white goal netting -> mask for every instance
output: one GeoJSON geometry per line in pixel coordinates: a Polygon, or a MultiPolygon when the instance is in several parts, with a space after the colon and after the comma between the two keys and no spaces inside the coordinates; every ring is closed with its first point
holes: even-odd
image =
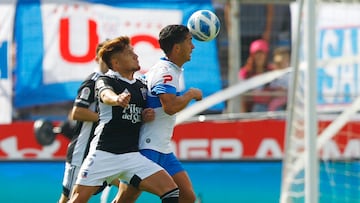
{"type": "MultiPolygon", "coordinates": [[[[297,21],[293,19],[292,22],[299,22],[298,30],[293,29],[295,42],[293,49],[297,55],[292,57],[294,70],[292,95],[289,99],[285,151],[283,162],[283,173],[280,202],[287,203],[305,202],[310,203],[349,203],[360,202],[360,133],[359,120],[357,114],[360,108],[360,25],[360,1],[313,1],[316,8],[314,21],[315,37],[315,44],[309,44],[306,33],[307,29],[311,29],[305,18],[301,18],[297,21]],[[313,68],[306,57],[312,47],[316,58],[315,66],[316,82],[309,86],[309,72],[313,68]],[[308,114],[316,115],[316,132],[309,131],[308,114]],[[307,92],[316,87],[315,112],[308,112],[308,106],[315,99],[307,92]],[[316,167],[309,167],[309,150],[314,152],[313,156],[316,157],[316,167]],[[310,172],[315,181],[310,181],[306,177],[310,172]],[[305,189],[310,187],[317,191],[313,193],[305,189]],[[308,140],[315,136],[313,146],[308,140]],[[316,195],[315,200],[308,195],[316,195]]],[[[302,1],[292,4],[292,17],[306,16],[302,1]]]]}

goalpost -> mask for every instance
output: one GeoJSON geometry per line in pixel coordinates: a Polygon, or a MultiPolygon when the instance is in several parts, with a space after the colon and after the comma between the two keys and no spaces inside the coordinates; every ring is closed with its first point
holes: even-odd
{"type": "Polygon", "coordinates": [[[358,68],[360,67],[360,23],[359,19],[360,5],[359,1],[342,0],[338,1],[329,1],[301,0],[292,6],[292,14],[298,17],[296,21],[297,29],[293,29],[292,67],[294,67],[293,82],[288,103],[288,114],[287,118],[285,150],[283,161],[283,171],[280,202],[285,203],[303,202],[308,203],[329,203],[360,202],[360,153],[354,149],[356,147],[360,152],[360,135],[352,126],[356,112],[360,110],[360,99],[358,89],[347,91],[352,85],[342,85],[342,80],[359,84],[358,68]],[[344,91],[335,94],[329,90],[325,94],[322,88],[320,92],[319,86],[330,89],[335,84],[344,91]],[[326,110],[327,114],[323,117],[321,113],[326,110]],[[353,149],[349,145],[357,145],[353,149]]]}

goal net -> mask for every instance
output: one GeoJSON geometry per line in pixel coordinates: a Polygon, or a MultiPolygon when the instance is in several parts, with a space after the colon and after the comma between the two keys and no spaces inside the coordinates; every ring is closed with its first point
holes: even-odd
{"type": "Polygon", "coordinates": [[[315,43],[309,45],[306,33],[311,28],[305,18],[306,14],[304,2],[300,1],[291,5],[293,21],[293,26],[294,42],[292,59],[293,75],[293,81],[288,104],[288,114],[287,118],[285,150],[283,161],[282,181],[280,203],[295,203],[299,202],[314,203],[318,202],[325,203],[347,203],[360,202],[360,131],[357,113],[360,109],[360,1],[314,1],[315,11],[315,43]],[[307,57],[308,51],[313,48],[316,57],[315,66],[311,66],[307,57]],[[315,116],[316,127],[314,132],[308,130],[310,125],[308,120],[311,113],[315,116]],[[316,82],[311,85],[308,77],[312,67],[316,68],[316,82]],[[308,151],[313,152],[312,156],[316,158],[315,167],[310,166],[311,155],[308,151]],[[309,112],[309,105],[315,100],[315,112],[309,112]],[[307,93],[315,88],[316,96],[307,93]],[[315,138],[312,144],[308,142],[311,137],[315,138]],[[309,192],[306,188],[311,188],[317,192],[309,192]],[[315,181],[306,178],[310,174],[315,181]],[[315,196],[315,200],[309,196],[315,196]]]}

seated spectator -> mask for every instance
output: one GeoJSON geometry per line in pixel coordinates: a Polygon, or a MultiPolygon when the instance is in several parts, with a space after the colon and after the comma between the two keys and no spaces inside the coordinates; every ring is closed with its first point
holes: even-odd
{"type": "MultiPolygon", "coordinates": [[[[257,75],[267,72],[270,68],[268,61],[269,46],[267,42],[263,39],[259,39],[252,42],[249,50],[250,54],[247,60],[245,65],[241,68],[238,75],[241,80],[245,80],[257,75]]],[[[250,92],[250,94],[246,94],[242,99],[242,107],[245,112],[254,112],[267,111],[270,98],[267,89],[267,85],[264,85],[250,92]]]]}
{"type": "MultiPolygon", "coordinates": [[[[269,101],[268,110],[271,111],[275,111],[284,110],[286,109],[289,78],[290,74],[288,73],[281,77],[276,79],[269,84],[269,89],[275,93],[270,102],[269,101]]],[[[277,70],[285,69],[286,68],[290,67],[290,49],[287,47],[279,47],[274,50],[273,56],[273,60],[272,69],[277,70]]]]}

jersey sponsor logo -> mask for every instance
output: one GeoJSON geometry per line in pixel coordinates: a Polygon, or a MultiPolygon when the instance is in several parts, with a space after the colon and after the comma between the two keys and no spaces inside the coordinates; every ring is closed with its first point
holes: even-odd
{"type": "Polygon", "coordinates": [[[88,100],[90,95],[91,91],[89,87],[86,87],[82,89],[80,97],[82,99],[88,100]]]}
{"type": "Polygon", "coordinates": [[[173,77],[170,75],[165,75],[163,76],[164,80],[163,82],[164,84],[173,80],[173,77]]]}
{"type": "Polygon", "coordinates": [[[133,123],[137,123],[142,122],[141,111],[142,113],[143,108],[135,106],[137,105],[135,104],[129,104],[128,106],[124,108],[122,114],[123,112],[122,119],[131,121],[133,123]]]}
{"type": "Polygon", "coordinates": [[[83,171],[81,174],[82,179],[83,178],[87,178],[88,172],[89,171],[83,171]]]}

